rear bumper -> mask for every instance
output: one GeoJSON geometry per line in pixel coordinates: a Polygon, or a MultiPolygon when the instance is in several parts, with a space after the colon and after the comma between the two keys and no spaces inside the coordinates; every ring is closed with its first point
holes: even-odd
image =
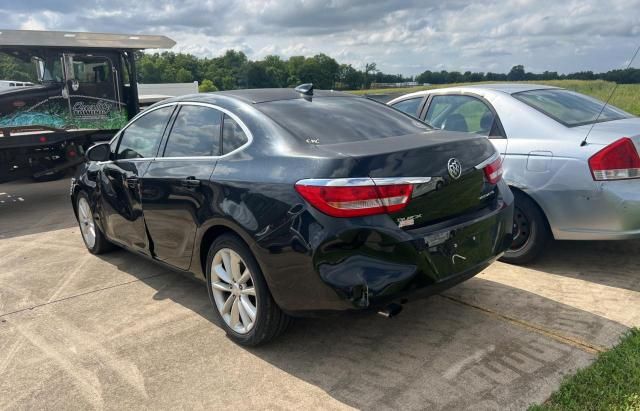
{"type": "Polygon", "coordinates": [[[395,226],[349,227],[337,235],[324,239],[307,256],[299,255],[295,259],[287,252],[288,266],[265,272],[274,298],[281,308],[294,315],[315,314],[319,312],[375,309],[406,296],[421,297],[440,292],[477,274],[502,255],[510,246],[512,235],[513,205],[510,192],[506,203],[503,199],[496,203],[495,209],[483,209],[474,214],[415,230],[402,230],[395,226]],[[293,278],[296,284],[284,284],[293,278]]]}

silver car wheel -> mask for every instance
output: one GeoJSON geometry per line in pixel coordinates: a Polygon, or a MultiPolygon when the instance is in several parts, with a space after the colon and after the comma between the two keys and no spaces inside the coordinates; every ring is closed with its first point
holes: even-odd
{"type": "Polygon", "coordinates": [[[257,299],[252,275],[248,267],[238,253],[228,248],[222,248],[214,255],[211,268],[210,283],[215,304],[222,318],[229,327],[238,334],[246,334],[255,326],[258,310],[257,299]]]}
{"type": "Polygon", "coordinates": [[[80,197],[78,204],[78,218],[82,235],[85,242],[88,248],[93,248],[95,244],[96,240],[96,231],[95,224],[91,210],[88,202],[85,197],[80,197]]]}

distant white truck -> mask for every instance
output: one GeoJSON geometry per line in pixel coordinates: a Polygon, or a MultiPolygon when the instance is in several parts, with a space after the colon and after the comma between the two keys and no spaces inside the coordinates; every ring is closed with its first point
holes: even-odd
{"type": "Polygon", "coordinates": [[[138,83],[138,88],[139,102],[141,109],[168,98],[178,96],[198,93],[198,81],[187,83],[172,83],[150,84],[144,84],[138,83]]]}
{"type": "Polygon", "coordinates": [[[30,82],[21,81],[7,80],[0,80],[0,89],[3,89],[17,87],[29,87],[34,86],[34,83],[30,82]]]}

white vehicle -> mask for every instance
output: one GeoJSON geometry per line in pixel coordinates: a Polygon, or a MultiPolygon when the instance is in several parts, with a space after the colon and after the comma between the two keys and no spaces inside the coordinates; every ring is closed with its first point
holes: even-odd
{"type": "Polygon", "coordinates": [[[18,87],[29,87],[34,86],[34,83],[30,82],[17,81],[11,80],[0,80],[0,89],[18,87]]]}
{"type": "Polygon", "coordinates": [[[640,238],[640,119],[615,107],[582,94],[559,88],[532,84],[505,83],[474,85],[416,92],[391,100],[388,104],[441,129],[474,133],[488,137],[503,156],[504,178],[515,194],[514,237],[512,248],[506,252],[503,260],[512,263],[525,263],[535,258],[552,237],[558,240],[618,240],[640,238]]]}

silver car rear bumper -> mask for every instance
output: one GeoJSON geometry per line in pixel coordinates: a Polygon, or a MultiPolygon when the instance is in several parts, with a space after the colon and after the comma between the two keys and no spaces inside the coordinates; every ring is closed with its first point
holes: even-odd
{"type": "Polygon", "coordinates": [[[597,183],[597,189],[593,191],[556,191],[550,192],[546,190],[535,193],[544,209],[548,217],[554,237],[559,240],[620,240],[640,238],[640,179],[603,182],[597,183]]]}

